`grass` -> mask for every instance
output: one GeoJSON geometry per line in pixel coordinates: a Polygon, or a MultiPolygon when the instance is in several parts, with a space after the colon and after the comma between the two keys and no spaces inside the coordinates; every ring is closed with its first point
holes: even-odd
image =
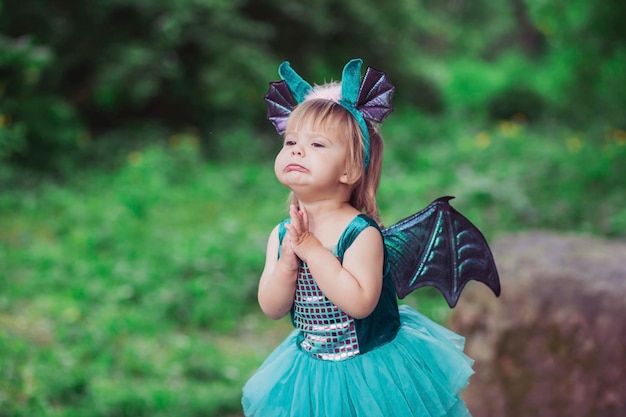
{"type": "MultiPolygon", "coordinates": [[[[9,187],[0,196],[0,417],[39,416],[238,416],[241,385],[291,328],[287,320],[274,322],[260,315],[255,298],[256,284],[263,261],[267,233],[285,214],[285,190],[275,181],[270,161],[231,159],[229,164],[203,161],[195,141],[179,140],[130,152],[121,166],[112,172],[86,171],[64,184],[43,181],[31,188],[9,187]]],[[[626,132],[606,127],[579,133],[548,125],[530,126],[515,120],[487,126],[422,118],[409,111],[398,111],[384,128],[387,150],[379,203],[387,225],[422,208],[436,197],[448,194],[458,197],[452,203],[483,230],[490,241],[510,231],[544,228],[626,238],[626,132]]],[[[433,291],[420,290],[406,301],[440,322],[447,314],[441,297],[433,291]]]]}

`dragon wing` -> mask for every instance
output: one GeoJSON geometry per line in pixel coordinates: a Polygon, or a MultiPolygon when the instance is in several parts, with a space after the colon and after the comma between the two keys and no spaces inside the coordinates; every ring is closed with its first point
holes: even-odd
{"type": "Polygon", "coordinates": [[[383,234],[388,256],[390,270],[399,298],[403,298],[414,290],[423,286],[432,286],[440,290],[451,308],[455,306],[462,290],[470,280],[483,281],[498,297],[500,293],[499,277],[491,251],[482,233],[466,218],[454,209],[448,202],[454,197],[447,196],[437,199],[424,209],[383,230],[383,234]]]}
{"type": "Polygon", "coordinates": [[[388,77],[384,72],[368,67],[362,81],[356,103],[356,107],[363,115],[367,119],[377,123],[382,123],[387,116],[393,111],[392,99],[395,89],[388,77]]]}
{"type": "Polygon", "coordinates": [[[279,81],[275,82],[271,82],[270,87],[267,93],[264,97],[268,107],[267,117],[275,127],[278,133],[282,135],[285,131],[288,119],[291,113],[297,104],[286,82],[284,81],[279,81]]]}

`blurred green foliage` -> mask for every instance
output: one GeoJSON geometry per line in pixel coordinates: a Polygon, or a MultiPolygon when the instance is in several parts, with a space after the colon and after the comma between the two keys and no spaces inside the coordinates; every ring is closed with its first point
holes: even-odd
{"type": "Polygon", "coordinates": [[[188,136],[173,139],[167,147],[153,146],[127,154],[125,167],[114,174],[94,173],[74,179],[69,187],[49,183],[36,190],[9,191],[0,197],[0,263],[2,267],[0,297],[0,415],[136,416],[215,415],[238,410],[239,389],[245,376],[258,362],[258,344],[240,347],[237,336],[246,331],[242,317],[255,310],[256,285],[259,265],[263,262],[267,228],[256,216],[279,215],[284,197],[283,190],[261,187],[274,179],[271,167],[255,165],[231,167],[207,165],[201,159],[197,142],[188,136]],[[274,201],[263,210],[250,210],[260,201],[274,201]],[[231,342],[221,349],[216,343],[222,338],[231,342]]]}
{"type": "Polygon", "coordinates": [[[0,159],[53,172],[71,173],[94,142],[112,138],[111,131],[153,123],[170,132],[198,131],[206,153],[212,156],[213,134],[236,125],[267,132],[261,99],[281,60],[288,59],[306,79],[320,83],[333,74],[338,79],[342,65],[351,57],[360,56],[368,64],[388,71],[397,87],[396,104],[415,106],[427,113],[501,118],[511,114],[533,111],[532,119],[549,118],[580,125],[598,124],[625,129],[623,110],[626,104],[626,34],[622,23],[626,6],[617,0],[596,4],[581,0],[564,3],[538,0],[418,1],[393,0],[383,3],[363,0],[283,1],[273,0],[93,1],[65,5],[39,0],[1,0],[0,5],[0,159]]]}
{"type": "MultiPolygon", "coordinates": [[[[286,215],[286,190],[275,180],[271,162],[248,160],[228,164],[206,163],[194,136],[176,136],[165,142],[128,152],[116,171],[91,170],[60,185],[49,181],[30,189],[8,189],[0,195],[0,388],[0,416],[233,416],[239,414],[240,389],[246,379],[286,334],[291,326],[285,319],[277,324],[258,313],[256,289],[269,230],[286,215]]],[[[595,139],[565,128],[539,128],[520,122],[503,122],[487,128],[433,119],[408,110],[395,113],[384,128],[387,150],[379,201],[384,221],[389,225],[445,193],[458,197],[451,203],[481,227],[489,240],[509,231],[538,228],[626,237],[626,194],[622,185],[626,172],[626,132],[615,130],[595,139]],[[446,138],[416,140],[414,131],[418,128],[446,138]]],[[[448,310],[440,293],[420,290],[405,300],[433,318],[444,321],[448,310]]]]}
{"type": "MultiPolygon", "coordinates": [[[[547,2],[543,0],[412,1],[332,0],[283,2],[276,0],[90,1],[67,4],[37,0],[0,0],[0,417],[39,416],[239,416],[240,387],[289,329],[288,320],[275,323],[259,315],[255,295],[268,231],[285,216],[286,192],[274,178],[271,159],[280,142],[267,121],[262,97],[282,60],[288,59],[305,78],[318,84],[338,76],[347,59],[361,56],[367,64],[388,71],[396,87],[396,110],[383,127],[387,153],[378,203],[388,225],[444,194],[458,197],[451,203],[481,227],[490,240],[507,231],[542,228],[626,238],[626,34],[625,29],[626,3],[613,0],[597,3],[582,0],[547,2]]],[[[439,293],[422,289],[406,301],[437,320],[444,321],[447,311],[439,293]]]]}

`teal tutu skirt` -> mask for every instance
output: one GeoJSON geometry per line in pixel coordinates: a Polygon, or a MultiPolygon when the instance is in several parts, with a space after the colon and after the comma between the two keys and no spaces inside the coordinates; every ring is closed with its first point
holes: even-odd
{"type": "Polygon", "coordinates": [[[463,353],[464,338],[439,325],[407,306],[400,306],[401,328],[393,340],[367,353],[342,361],[326,361],[312,357],[302,351],[297,344],[297,331],[292,332],[284,342],[278,346],[246,384],[243,389],[242,403],[245,415],[249,417],[389,417],[395,416],[444,417],[471,416],[460,397],[460,393],[467,384],[472,372],[472,360],[463,353]]]}

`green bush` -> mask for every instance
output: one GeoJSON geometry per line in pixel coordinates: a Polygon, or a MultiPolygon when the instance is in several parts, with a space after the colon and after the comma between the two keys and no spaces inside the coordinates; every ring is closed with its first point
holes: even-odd
{"type": "Polygon", "coordinates": [[[62,8],[42,0],[3,0],[0,16],[0,159],[15,155],[14,163],[72,174],[71,169],[92,155],[92,147],[138,125],[154,125],[169,133],[196,132],[209,156],[215,157],[216,132],[236,128],[268,132],[261,99],[281,60],[290,60],[306,79],[316,83],[339,78],[341,68],[350,57],[362,57],[368,65],[387,70],[396,86],[396,105],[409,104],[431,114],[485,117],[489,110],[501,118],[512,111],[503,107],[532,107],[532,103],[501,102],[511,88],[524,88],[526,99],[540,99],[547,115],[571,123],[606,123],[605,127],[624,127],[624,32],[620,27],[622,7],[616,5],[591,7],[583,0],[577,0],[570,6],[534,1],[497,3],[480,0],[469,5],[395,0],[383,4],[373,0],[325,0],[314,3],[271,0],[149,2],[143,1],[84,3],[62,8]]]}
{"type": "Polygon", "coordinates": [[[244,317],[256,311],[256,287],[270,225],[280,219],[285,193],[280,187],[271,188],[274,179],[271,166],[245,165],[229,167],[204,163],[196,142],[190,137],[182,137],[161,146],[151,146],[128,153],[125,166],[114,173],[96,171],[73,179],[69,189],[47,181],[32,189],[10,189],[0,196],[0,261],[3,265],[0,293],[0,406],[12,415],[122,416],[127,415],[220,415],[239,409],[239,389],[257,360],[257,345],[235,350],[244,317]],[[250,208],[269,197],[276,204],[254,209],[250,208]],[[224,347],[215,343],[223,338],[224,347]]]}

